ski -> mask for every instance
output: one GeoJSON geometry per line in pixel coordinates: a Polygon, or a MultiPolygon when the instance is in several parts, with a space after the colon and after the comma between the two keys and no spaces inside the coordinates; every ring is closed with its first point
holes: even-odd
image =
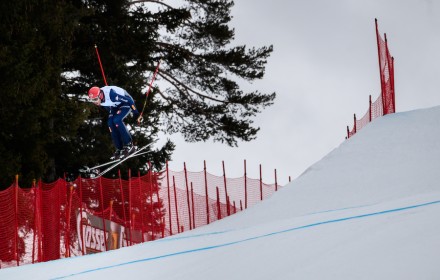
{"type": "Polygon", "coordinates": [[[139,153],[142,151],[151,145],[151,144],[144,146],[128,156],[121,159],[117,162],[113,164],[109,167],[100,173],[96,175],[92,174],[91,177],[92,178],[98,178],[102,176],[114,168],[119,165],[123,162],[131,158],[132,158],[145,153],[139,153]]]}
{"type": "Polygon", "coordinates": [[[90,173],[94,170],[99,168],[102,167],[106,166],[119,161],[121,159],[117,159],[101,164],[91,167],[85,166],[78,170],[82,173],[90,173]]]}
{"type": "Polygon", "coordinates": [[[146,152],[141,152],[144,150],[148,147],[152,145],[154,143],[150,143],[150,144],[144,146],[138,149],[134,152],[126,157],[122,158],[123,159],[118,159],[107,162],[93,167],[89,167],[85,166],[84,168],[79,170],[81,172],[90,174],[91,179],[92,178],[98,178],[105,174],[106,173],[126,160],[130,158],[136,157],[148,153],[146,152]],[[100,173],[96,172],[98,168],[103,167],[109,165],[111,165],[100,173]]]}

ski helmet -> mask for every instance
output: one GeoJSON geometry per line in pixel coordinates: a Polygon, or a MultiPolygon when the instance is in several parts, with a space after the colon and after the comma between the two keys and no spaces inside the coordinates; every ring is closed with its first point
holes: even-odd
{"type": "Polygon", "coordinates": [[[93,86],[95,87],[90,88],[88,92],[88,96],[91,101],[97,101],[99,99],[101,90],[99,87],[93,86]]]}

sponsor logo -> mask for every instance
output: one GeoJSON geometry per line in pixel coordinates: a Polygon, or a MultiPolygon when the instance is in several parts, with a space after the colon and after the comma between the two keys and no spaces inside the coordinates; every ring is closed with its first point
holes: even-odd
{"type": "Polygon", "coordinates": [[[89,225],[87,225],[83,227],[83,232],[84,244],[88,251],[93,252],[102,252],[106,251],[105,240],[105,235],[103,230],[96,228],[93,227],[89,225]]]}
{"type": "Polygon", "coordinates": [[[121,225],[112,221],[93,215],[83,210],[77,209],[77,232],[80,249],[86,254],[91,254],[120,248],[142,242],[142,234],[140,231],[128,229],[121,225]]]}
{"type": "Polygon", "coordinates": [[[102,252],[106,251],[106,244],[105,246],[106,238],[103,228],[93,224],[94,216],[91,215],[84,211],[78,211],[77,220],[77,231],[79,240],[80,248],[87,254],[102,252]]]}

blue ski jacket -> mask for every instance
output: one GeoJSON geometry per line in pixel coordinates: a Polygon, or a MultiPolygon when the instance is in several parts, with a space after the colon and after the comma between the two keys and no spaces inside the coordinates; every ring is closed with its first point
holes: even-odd
{"type": "Polygon", "coordinates": [[[99,104],[109,111],[119,110],[119,109],[124,107],[131,108],[135,115],[139,115],[139,112],[136,107],[133,99],[130,95],[125,89],[115,86],[105,86],[101,88],[104,94],[104,100],[99,104]]]}

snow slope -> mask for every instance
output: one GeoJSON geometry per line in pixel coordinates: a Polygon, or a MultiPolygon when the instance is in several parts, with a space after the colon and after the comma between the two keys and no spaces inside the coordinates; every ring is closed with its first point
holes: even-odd
{"type": "Polygon", "coordinates": [[[377,119],[307,170],[300,177],[265,201],[247,210],[207,226],[169,238],[104,253],[0,270],[0,279],[177,279],[181,280],[208,279],[440,279],[440,107],[426,109],[390,115],[377,119]]]}

